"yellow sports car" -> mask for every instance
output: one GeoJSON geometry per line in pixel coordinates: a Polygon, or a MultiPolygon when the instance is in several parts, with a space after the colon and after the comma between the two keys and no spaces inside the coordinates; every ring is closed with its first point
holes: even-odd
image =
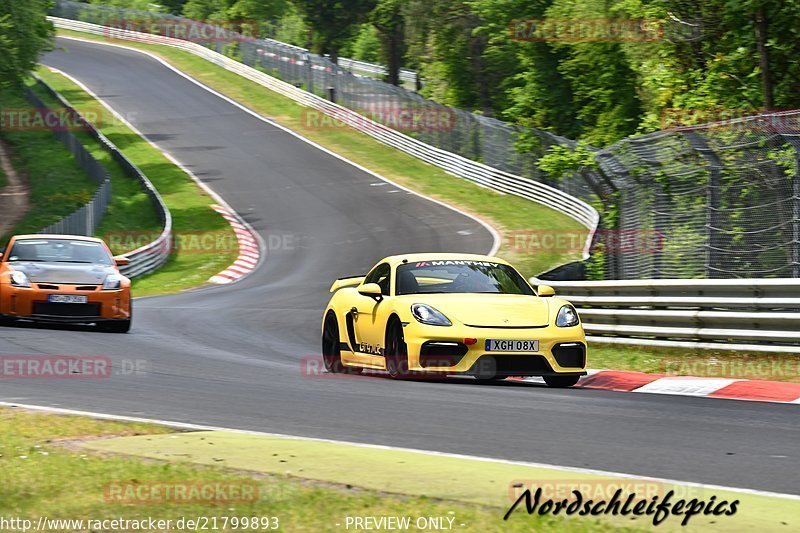
{"type": "Polygon", "coordinates": [[[496,257],[461,254],[416,254],[389,257],[379,262],[367,275],[338,279],[331,287],[332,296],[324,314],[322,330],[322,351],[326,370],[337,373],[359,373],[364,369],[386,370],[393,379],[418,374],[466,374],[484,382],[513,376],[542,376],[550,387],[570,387],[586,374],[586,340],[577,312],[569,302],[555,297],[551,286],[538,285],[536,292],[510,264],[496,257]]]}

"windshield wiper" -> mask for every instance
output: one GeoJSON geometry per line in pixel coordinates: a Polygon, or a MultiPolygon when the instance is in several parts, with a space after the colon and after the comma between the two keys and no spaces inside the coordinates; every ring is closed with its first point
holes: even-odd
{"type": "Polygon", "coordinates": [[[56,260],[51,262],[62,263],[73,263],[88,264],[92,264],[95,262],[91,261],[86,261],[66,260],[56,260]]]}

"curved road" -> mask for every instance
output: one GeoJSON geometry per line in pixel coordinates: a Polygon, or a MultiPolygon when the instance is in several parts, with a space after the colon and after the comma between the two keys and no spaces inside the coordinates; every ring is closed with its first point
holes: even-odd
{"type": "Polygon", "coordinates": [[[148,373],[93,380],[1,380],[0,400],[247,429],[590,468],[700,482],[800,494],[800,434],[798,406],[588,390],[552,390],[532,384],[479,385],[465,380],[446,382],[397,382],[379,377],[337,378],[308,376],[303,370],[303,358],[319,354],[319,324],[330,281],[337,276],[362,273],[384,255],[409,251],[442,251],[487,252],[492,236],[477,222],[383,182],[248,114],[137,52],[61,39],[58,44],[69,50],[49,53],[43,61],[74,76],[126,116],[146,136],[168,151],[217,191],[263,235],[292,235],[295,249],[272,250],[260,268],[241,283],[137,301],[135,328],[128,336],[61,328],[21,327],[0,329],[0,355],[81,354],[110,356],[118,367],[126,360],[144,360],[148,373]]]}

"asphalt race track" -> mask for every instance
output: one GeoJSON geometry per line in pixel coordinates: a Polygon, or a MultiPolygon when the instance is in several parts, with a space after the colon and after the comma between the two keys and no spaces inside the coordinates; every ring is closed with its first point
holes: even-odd
{"type": "Polygon", "coordinates": [[[732,486],[800,494],[800,413],[798,406],[687,397],[621,393],[583,389],[554,390],[532,384],[478,385],[465,379],[446,382],[398,382],[380,377],[317,377],[303,373],[303,358],[318,356],[321,315],[331,281],[338,276],[363,273],[384,255],[414,251],[487,252],[493,243],[490,234],[474,220],[386,184],[250,115],[183,78],[148,57],[133,51],[60,39],[58,44],[69,50],[50,52],[43,61],[76,77],[125,116],[150,139],[177,158],[226,199],[268,241],[270,235],[292,235],[294,249],[273,249],[261,267],[241,283],[137,301],[133,331],[127,335],[99,333],[85,328],[14,327],[0,329],[0,355],[72,354],[110,356],[118,367],[124,360],[144,360],[147,373],[89,380],[38,380],[10,379],[0,380],[0,400],[135,416],[589,468],[732,486]]]}

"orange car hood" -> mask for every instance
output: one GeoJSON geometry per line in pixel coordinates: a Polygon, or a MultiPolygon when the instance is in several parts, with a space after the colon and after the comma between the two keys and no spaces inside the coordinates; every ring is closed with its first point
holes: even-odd
{"type": "Polygon", "coordinates": [[[26,262],[22,261],[10,263],[14,270],[23,271],[32,282],[41,283],[55,283],[97,285],[102,284],[108,274],[117,273],[116,267],[96,264],[85,264],[42,262],[26,262]]]}

